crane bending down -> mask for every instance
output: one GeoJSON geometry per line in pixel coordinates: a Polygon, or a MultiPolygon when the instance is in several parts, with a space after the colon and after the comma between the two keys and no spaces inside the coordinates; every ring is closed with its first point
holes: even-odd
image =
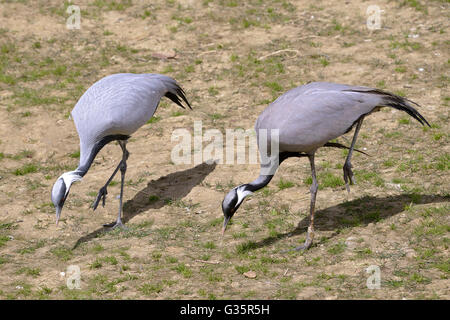
{"type": "Polygon", "coordinates": [[[80,161],[77,169],[63,174],[57,179],[52,189],[51,198],[56,210],[56,223],[58,223],[63,206],[66,200],[73,182],[78,181],[86,174],[99,151],[107,144],[112,141],[118,141],[123,153],[121,160],[111,176],[100,190],[92,206],[95,211],[101,199],[104,207],[107,193],[107,187],[117,172],[121,170],[121,182],[119,212],[116,222],[105,226],[113,228],[123,226],[121,218],[123,203],[123,195],[124,179],[127,166],[126,162],[129,154],[126,148],[127,141],[131,135],[151,118],[156,110],[162,97],[167,97],[184,109],[183,102],[192,110],[183,90],[173,78],[158,74],[139,74],[121,73],[105,77],[95,83],[84,93],[75,106],[71,113],[73,119],[80,138],[80,161]]]}
{"type": "Polygon", "coordinates": [[[411,105],[417,104],[405,98],[377,89],[365,87],[322,82],[314,82],[293,89],[282,95],[272,103],[260,114],[255,125],[261,157],[263,158],[261,143],[268,143],[263,150],[270,150],[271,140],[271,135],[267,134],[267,139],[261,142],[259,138],[260,130],[279,130],[278,142],[279,150],[278,154],[270,154],[270,170],[261,165],[260,175],[257,179],[249,183],[238,186],[229,191],[222,203],[222,208],[224,216],[223,235],[228,222],[247,196],[267,185],[271,180],[280,163],[290,157],[308,157],[310,163],[312,178],[310,208],[310,222],[307,232],[305,243],[294,249],[298,250],[307,249],[312,245],[314,234],[314,217],[316,196],[318,188],[314,159],[315,152],[322,146],[345,148],[349,150],[343,169],[344,178],[347,190],[349,192],[349,184],[355,184],[352,170],[351,159],[355,144],[360,129],[364,118],[371,113],[385,106],[404,111],[424,125],[430,126],[426,119],[411,105]],[[355,131],[350,148],[329,141],[349,132],[355,126],[355,131]]]}

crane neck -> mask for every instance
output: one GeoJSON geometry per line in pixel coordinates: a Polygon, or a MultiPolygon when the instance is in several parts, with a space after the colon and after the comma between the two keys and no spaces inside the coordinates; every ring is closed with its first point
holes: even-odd
{"type": "Polygon", "coordinates": [[[74,172],[82,177],[87,173],[94,160],[96,156],[105,145],[112,141],[119,140],[127,140],[131,136],[116,134],[118,135],[109,135],[104,137],[97,142],[92,144],[87,144],[80,143],[80,162],[78,168],[74,172]]]}
{"type": "Polygon", "coordinates": [[[269,171],[265,168],[261,167],[261,171],[259,177],[253,181],[245,185],[245,190],[249,191],[254,192],[266,186],[272,179],[276,171],[281,163],[285,160],[291,157],[305,157],[308,155],[303,153],[293,152],[281,152],[278,156],[278,160],[271,159],[270,167],[269,171]],[[263,172],[270,172],[270,174],[263,174],[263,172]]]}

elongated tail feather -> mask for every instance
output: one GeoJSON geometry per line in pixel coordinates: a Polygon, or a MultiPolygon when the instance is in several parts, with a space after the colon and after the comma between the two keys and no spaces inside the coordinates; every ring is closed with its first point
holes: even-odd
{"type": "Polygon", "coordinates": [[[381,95],[382,99],[380,106],[387,106],[392,107],[398,110],[404,111],[414,118],[423,125],[427,125],[431,127],[427,120],[409,103],[411,103],[419,107],[420,105],[408,99],[399,96],[389,92],[383,91],[378,89],[362,90],[352,89],[350,90],[344,90],[347,91],[358,92],[372,94],[381,95]]]}
{"type": "MultiPolygon", "coordinates": [[[[350,148],[342,144],[334,142],[328,142],[323,146],[328,147],[333,147],[337,148],[350,150],[350,148]]],[[[371,156],[362,151],[355,148],[353,150],[366,155],[369,156],[371,156]]]]}

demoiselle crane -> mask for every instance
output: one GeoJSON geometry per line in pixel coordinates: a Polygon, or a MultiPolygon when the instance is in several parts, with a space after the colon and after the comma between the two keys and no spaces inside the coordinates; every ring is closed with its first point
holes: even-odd
{"type": "Polygon", "coordinates": [[[268,150],[267,156],[270,161],[261,165],[260,176],[252,182],[235,187],[225,196],[222,205],[224,217],[223,234],[229,221],[246,197],[265,186],[270,182],[278,167],[283,161],[290,157],[308,157],[310,164],[312,176],[310,207],[310,222],[307,232],[305,243],[294,249],[298,250],[307,249],[312,245],[314,234],[314,217],[316,196],[318,188],[314,158],[316,150],[323,146],[337,147],[349,149],[343,168],[344,178],[347,190],[349,192],[349,185],[354,183],[351,161],[352,154],[363,120],[366,116],[382,107],[390,107],[404,111],[424,125],[430,126],[426,120],[411,104],[418,105],[410,100],[388,92],[373,88],[322,82],[313,82],[290,90],[282,95],[268,106],[257,119],[255,127],[258,138],[258,144],[262,160],[263,156],[261,149],[268,150]],[[278,128],[278,152],[270,152],[272,135],[266,134],[267,139],[259,139],[260,130],[270,131],[278,128]],[[335,142],[330,141],[350,131],[355,126],[355,132],[349,148],[335,142]]]}
{"type": "Polygon", "coordinates": [[[51,194],[51,198],[56,210],[56,223],[58,223],[62,209],[73,183],[80,180],[86,174],[99,151],[109,142],[118,141],[123,153],[121,160],[111,176],[100,190],[92,206],[95,211],[101,199],[104,207],[107,193],[107,187],[117,172],[121,170],[121,182],[119,211],[116,222],[105,226],[114,228],[123,225],[121,219],[123,203],[123,193],[125,173],[127,168],[127,161],[129,154],[126,148],[127,141],[133,133],[148,121],[152,117],[158,106],[161,98],[165,96],[184,109],[183,101],[192,110],[183,90],[174,79],[164,75],[156,74],[140,74],[122,73],[107,76],[93,84],[81,97],[71,112],[80,140],[80,159],[78,168],[73,171],[64,173],[55,181],[51,194]]]}

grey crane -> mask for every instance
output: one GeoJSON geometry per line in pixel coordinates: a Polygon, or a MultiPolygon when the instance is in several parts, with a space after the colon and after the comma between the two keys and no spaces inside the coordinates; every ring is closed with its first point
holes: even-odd
{"type": "Polygon", "coordinates": [[[167,97],[181,107],[185,108],[182,101],[192,110],[183,90],[173,78],[159,74],[141,74],[121,73],[107,76],[94,83],[81,97],[71,112],[80,140],[80,157],[79,166],[73,171],[63,173],[55,182],[51,194],[51,198],[56,210],[56,223],[58,223],[62,209],[73,183],[80,180],[86,174],[99,151],[109,142],[118,141],[123,153],[122,158],[111,176],[100,190],[92,206],[95,211],[101,199],[104,207],[107,193],[107,187],[117,172],[121,170],[121,182],[119,210],[116,222],[104,226],[113,228],[123,226],[121,218],[122,213],[124,180],[129,153],[126,148],[127,141],[131,135],[149,120],[156,110],[162,97],[167,97]]]}
{"type": "Polygon", "coordinates": [[[407,99],[391,93],[377,89],[367,87],[346,85],[324,82],[313,82],[290,90],[282,95],[269,105],[258,117],[255,126],[261,158],[264,159],[261,149],[268,150],[269,162],[262,163],[259,177],[250,183],[237,186],[228,192],[222,203],[222,208],[224,216],[223,234],[229,221],[247,196],[267,185],[271,180],[279,165],[289,157],[308,157],[310,163],[312,178],[310,206],[310,223],[308,227],[305,243],[294,249],[298,250],[307,249],[312,245],[314,234],[314,217],[316,197],[318,186],[314,158],[316,150],[323,146],[345,148],[349,149],[343,168],[345,184],[348,192],[350,184],[355,184],[351,163],[352,151],[359,151],[354,148],[364,117],[383,107],[390,107],[404,111],[424,125],[430,126],[426,119],[412,106],[417,104],[407,99]],[[278,129],[278,152],[271,152],[272,135],[266,134],[267,139],[258,139],[262,129],[268,131],[278,129]],[[355,132],[349,148],[335,142],[330,141],[350,131],[355,126],[355,132]],[[263,166],[269,166],[269,170],[263,166]]]}

